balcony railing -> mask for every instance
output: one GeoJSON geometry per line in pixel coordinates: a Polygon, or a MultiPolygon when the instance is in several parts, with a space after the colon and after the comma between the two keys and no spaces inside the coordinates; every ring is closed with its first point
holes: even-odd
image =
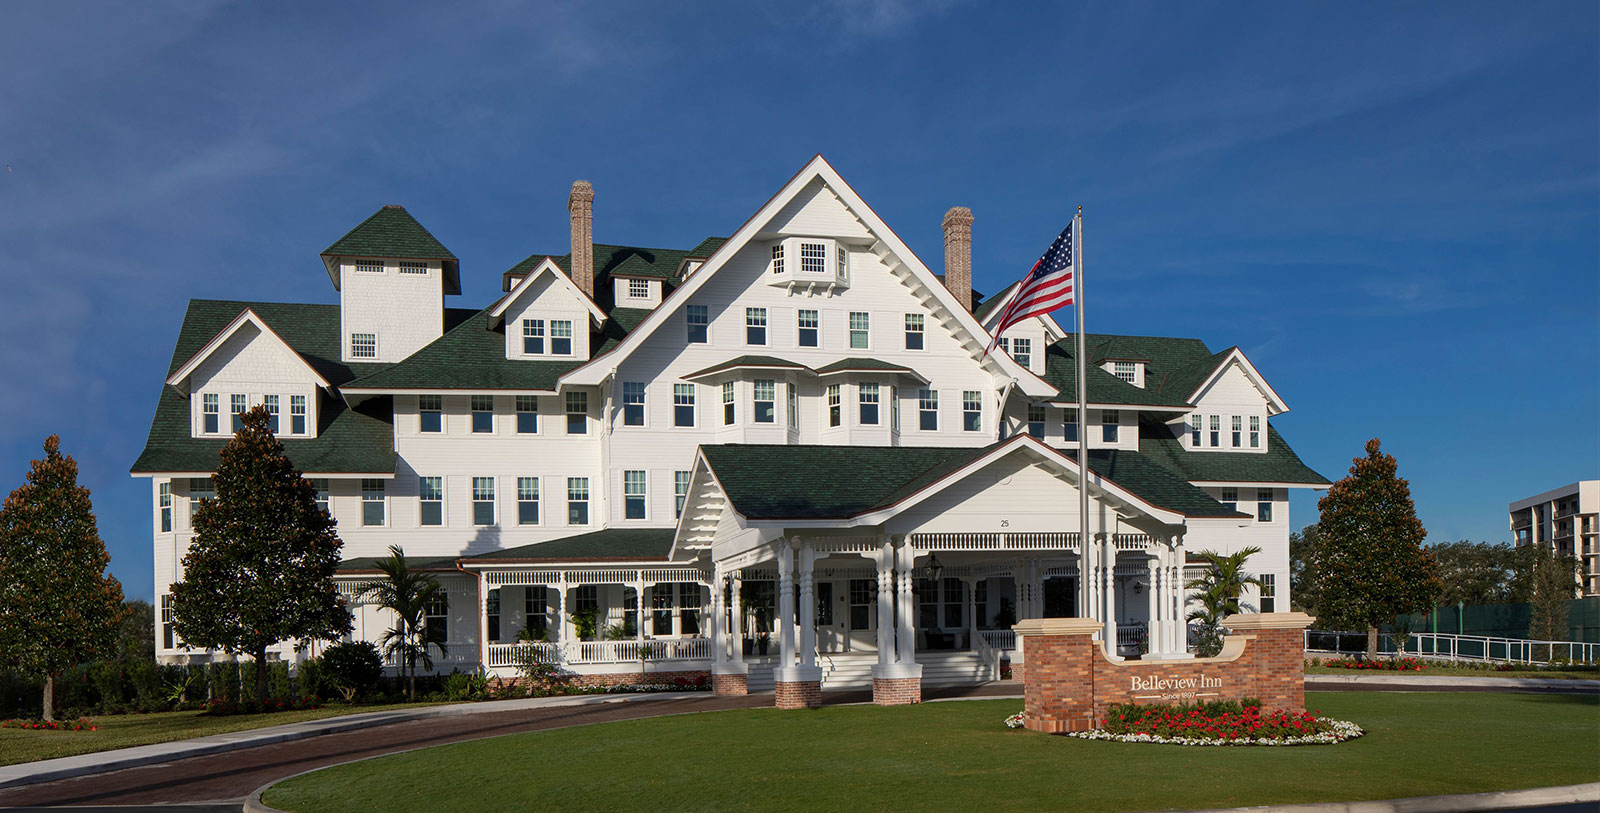
{"type": "Polygon", "coordinates": [[[707,638],[685,638],[614,641],[578,641],[565,644],[541,643],[490,644],[488,667],[508,667],[518,665],[524,652],[532,652],[539,663],[560,664],[590,664],[619,663],[658,660],[709,660],[711,656],[711,641],[707,638]]]}

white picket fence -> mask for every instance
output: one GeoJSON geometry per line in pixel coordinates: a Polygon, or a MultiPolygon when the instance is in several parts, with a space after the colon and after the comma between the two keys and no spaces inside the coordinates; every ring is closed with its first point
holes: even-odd
{"type": "MultiPolygon", "coordinates": [[[[1378,651],[1383,656],[1405,655],[1430,659],[1535,664],[1549,664],[1563,662],[1594,664],[1600,657],[1600,644],[1587,642],[1545,641],[1428,632],[1411,634],[1402,649],[1397,647],[1393,634],[1380,633],[1378,651]]],[[[1305,633],[1305,651],[1311,654],[1363,654],[1367,647],[1367,633],[1350,631],[1324,631],[1307,629],[1305,633]]]]}

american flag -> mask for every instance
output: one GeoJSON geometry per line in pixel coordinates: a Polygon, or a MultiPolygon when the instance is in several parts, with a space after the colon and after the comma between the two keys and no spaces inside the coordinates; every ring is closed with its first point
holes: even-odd
{"type": "Polygon", "coordinates": [[[993,333],[994,338],[985,354],[992,350],[998,339],[1010,326],[1034,316],[1047,313],[1065,305],[1074,304],[1074,289],[1073,224],[1069,223],[1021,282],[1016,293],[1003,313],[993,333]]]}

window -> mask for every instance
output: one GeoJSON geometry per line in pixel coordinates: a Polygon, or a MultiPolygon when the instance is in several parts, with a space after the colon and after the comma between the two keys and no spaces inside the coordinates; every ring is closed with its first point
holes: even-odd
{"type": "Polygon", "coordinates": [[[782,274],[785,267],[784,244],[780,242],[772,246],[771,254],[772,258],[772,274],[782,274]]]}
{"type": "Polygon", "coordinates": [[[841,384],[830,384],[826,391],[828,416],[828,426],[837,427],[841,425],[842,421],[841,390],[841,384]]]}
{"type": "Polygon", "coordinates": [[[867,382],[857,385],[859,416],[859,424],[864,425],[875,425],[879,424],[880,400],[880,384],[867,382]]]}
{"type": "Polygon", "coordinates": [[[516,433],[521,434],[535,434],[538,430],[538,396],[524,395],[515,396],[516,420],[516,433]]]}
{"type": "Polygon", "coordinates": [[[329,482],[327,479],[320,478],[310,480],[315,493],[315,500],[318,509],[324,512],[328,512],[330,508],[329,497],[329,482]]]}
{"type": "Polygon", "coordinates": [[[747,345],[765,345],[767,341],[766,333],[767,323],[767,312],[765,308],[748,307],[746,311],[747,345]]]}
{"type": "Polygon", "coordinates": [[[1079,419],[1079,415],[1076,408],[1068,408],[1063,410],[1063,417],[1064,439],[1070,442],[1074,442],[1078,441],[1079,419]]]}
{"type": "Polygon", "coordinates": [[[189,517],[192,526],[196,509],[205,501],[215,499],[215,489],[214,482],[209,478],[190,478],[188,482],[189,490],[189,517]]]}
{"type": "Polygon", "coordinates": [[[925,334],[924,328],[925,317],[921,314],[905,314],[905,350],[923,350],[925,334]]]}
{"type": "Polygon", "coordinates": [[[230,398],[231,426],[231,432],[239,432],[243,427],[243,417],[247,407],[247,396],[243,394],[232,394],[230,398]]]}
{"type": "Polygon", "coordinates": [[[158,484],[158,501],[160,526],[161,532],[171,532],[173,528],[172,515],[172,494],[170,481],[158,484]]]}
{"type": "Polygon", "coordinates": [[[800,309],[798,313],[797,321],[798,327],[798,347],[817,347],[819,340],[819,314],[817,310],[800,309]]]}
{"type": "Polygon", "coordinates": [[[419,431],[423,433],[442,433],[442,395],[418,395],[419,421],[419,431]]]}
{"type": "Polygon", "coordinates": [[[849,346],[853,349],[869,349],[869,332],[870,318],[867,312],[849,312],[849,346]]]}
{"type": "Polygon", "coordinates": [[[1211,415],[1209,419],[1210,446],[1215,447],[1219,446],[1220,426],[1220,416],[1216,415],[1211,415]]]}
{"type": "Polygon", "coordinates": [[[374,259],[358,259],[355,266],[357,272],[366,273],[383,273],[383,261],[374,259]]]}
{"type": "Polygon", "coordinates": [[[849,621],[851,630],[861,630],[868,629],[871,625],[871,613],[872,607],[876,601],[876,582],[871,579],[852,579],[849,583],[849,592],[850,614],[849,621]]]}
{"type": "Polygon", "coordinates": [[[1261,598],[1259,611],[1263,613],[1271,613],[1276,611],[1275,574],[1262,574],[1258,577],[1260,581],[1260,594],[1261,598]]]}
{"type": "Polygon", "coordinates": [[[753,384],[753,413],[752,420],[756,423],[775,423],[776,382],[772,380],[755,380],[753,384]]]}
{"type": "Polygon", "coordinates": [[[633,426],[643,426],[645,422],[645,384],[641,382],[623,382],[623,419],[624,425],[633,426]]]}
{"type": "Polygon", "coordinates": [[[420,501],[419,520],[421,526],[442,526],[443,515],[442,476],[419,477],[419,497],[420,501]]]}
{"type": "Polygon", "coordinates": [[[426,275],[429,269],[427,262],[404,261],[400,261],[398,271],[402,274],[411,274],[426,275]]]}
{"type": "Polygon", "coordinates": [[[350,354],[352,358],[376,358],[376,334],[370,333],[351,333],[350,354]]]}
{"type": "Polygon", "coordinates": [[[471,433],[494,433],[493,414],[494,402],[493,396],[483,395],[474,395],[470,397],[471,415],[471,433]]]}
{"type": "Polygon", "coordinates": [[[163,637],[163,646],[168,649],[175,648],[175,636],[173,624],[173,600],[171,594],[163,594],[160,600],[161,622],[163,637]]]}
{"type": "Polygon", "coordinates": [[[210,434],[219,433],[219,395],[212,393],[202,395],[203,411],[203,433],[210,434]]]}
{"type": "Polygon", "coordinates": [[[1220,501],[1229,511],[1237,510],[1238,494],[1237,488],[1223,488],[1221,491],[1221,497],[1220,501]]]}
{"type": "Polygon", "coordinates": [[[724,382],[721,386],[721,396],[723,408],[723,417],[724,425],[733,425],[736,419],[735,406],[735,388],[733,382],[724,382]]]}
{"type": "Polygon", "coordinates": [[[587,434],[587,413],[588,405],[586,392],[567,392],[565,400],[567,419],[567,435],[582,435],[587,434]]]}
{"type": "Polygon", "coordinates": [[[589,521],[589,479],[585,477],[568,477],[567,482],[568,514],[568,525],[587,525],[589,521]]]}
{"type": "Polygon", "coordinates": [[[674,425],[678,427],[693,427],[695,423],[695,384],[674,384],[674,425]]]}
{"type": "Polygon", "coordinates": [[[385,482],[380,479],[362,479],[361,484],[361,490],[363,526],[381,526],[385,524],[385,482]]]}
{"type": "Polygon", "coordinates": [[[971,432],[981,431],[982,395],[981,391],[963,391],[963,430],[971,432]]]}
{"type": "Polygon", "coordinates": [[[1118,361],[1113,363],[1113,372],[1116,377],[1130,383],[1134,382],[1136,378],[1136,365],[1132,362],[1118,361]]]}
{"type": "Polygon", "coordinates": [[[1260,416],[1250,416],[1249,421],[1249,444],[1251,448],[1259,448],[1260,432],[1260,416]]]}
{"type": "Polygon", "coordinates": [[[573,355],[573,323],[569,320],[551,320],[550,325],[551,353],[555,355],[573,355]]]}
{"type": "Polygon", "coordinates": [[[787,408],[787,416],[788,426],[790,430],[798,430],[798,398],[796,388],[793,383],[786,384],[787,408]]]}
{"type": "Polygon", "coordinates": [[[689,490],[691,475],[691,471],[674,471],[675,519],[682,516],[689,490]]]}
{"type": "Polygon", "coordinates": [[[545,320],[531,319],[522,319],[523,353],[527,355],[542,355],[545,351],[545,320]]]}
{"type": "Polygon", "coordinates": [[[295,395],[290,397],[291,405],[291,414],[290,429],[292,435],[303,435],[307,433],[307,396],[295,395]]]}
{"type": "Polygon", "coordinates": [[[1274,490],[1270,488],[1259,488],[1257,491],[1257,519],[1261,522],[1271,522],[1273,508],[1274,490]]]}
{"type": "Polygon", "coordinates": [[[931,389],[920,389],[918,393],[919,407],[919,426],[922,431],[937,431],[938,427],[937,415],[938,403],[938,392],[931,389]]]}
{"type": "Polygon", "coordinates": [[[1191,448],[1199,448],[1202,446],[1202,434],[1204,430],[1204,416],[1198,413],[1190,417],[1191,439],[1191,448]]]}
{"type": "Polygon", "coordinates": [[[448,641],[448,626],[449,606],[448,595],[443,589],[432,595],[426,603],[424,621],[425,634],[428,640],[443,642],[448,641]]]}
{"type": "Polygon", "coordinates": [[[539,521],[539,480],[535,477],[518,477],[517,485],[518,525],[537,525],[539,521]]]}
{"type": "Polygon", "coordinates": [[[809,274],[822,274],[826,272],[827,245],[822,243],[808,243],[801,243],[801,272],[809,274]]]}
{"type": "Polygon", "coordinates": [[[900,429],[900,405],[896,387],[892,386],[890,388],[889,401],[891,409],[891,429],[897,433],[900,429]]]}
{"type": "Polygon", "coordinates": [[[501,606],[499,589],[489,590],[485,597],[485,609],[487,633],[488,640],[492,642],[500,640],[500,620],[501,606]]]}
{"type": "Polygon", "coordinates": [[[939,596],[936,583],[926,578],[916,578],[914,585],[914,592],[918,601],[917,617],[917,626],[929,629],[939,629],[939,616],[938,612],[939,596]]]}
{"type": "Polygon", "coordinates": [[[1014,360],[1020,365],[1026,367],[1031,366],[1031,339],[1025,338],[1017,338],[1012,341],[1012,347],[1011,354],[1014,360]]]}
{"type": "Polygon", "coordinates": [[[646,501],[647,487],[646,472],[642,470],[626,470],[624,474],[624,499],[625,519],[646,519],[646,501]]]}
{"type": "Polygon", "coordinates": [[[708,308],[703,305],[688,305],[686,311],[687,343],[708,343],[708,308]]]}
{"type": "Polygon", "coordinates": [[[1231,416],[1231,447],[1236,448],[1241,447],[1242,433],[1242,416],[1231,416]]]}
{"type": "Polygon", "coordinates": [[[1027,433],[1038,439],[1044,439],[1047,418],[1046,409],[1043,405],[1030,405],[1028,409],[1027,424],[1027,433]]]}
{"type": "Polygon", "coordinates": [[[964,586],[958,578],[944,578],[943,582],[944,596],[944,627],[948,629],[954,629],[966,626],[963,616],[964,608],[964,586]]]}
{"type": "Polygon", "coordinates": [[[1101,416],[1103,443],[1117,443],[1119,434],[1120,412],[1115,410],[1103,410],[1101,416]]]}
{"type": "Polygon", "coordinates": [[[650,295],[650,284],[648,280],[632,279],[628,283],[628,294],[630,298],[639,299],[647,299],[650,295]]]}
{"type": "Polygon", "coordinates": [[[495,524],[495,479],[491,477],[472,477],[472,492],[473,524],[477,526],[489,526],[495,524]]]}
{"type": "Polygon", "coordinates": [[[575,593],[573,609],[575,614],[598,611],[598,589],[596,585],[579,585],[575,593]]]}
{"type": "Polygon", "coordinates": [[[842,281],[847,278],[848,270],[848,251],[842,246],[836,246],[836,268],[838,280],[842,281]]]}
{"type": "Polygon", "coordinates": [[[524,589],[525,628],[535,640],[542,638],[547,630],[547,588],[542,586],[529,586],[524,589]]]}

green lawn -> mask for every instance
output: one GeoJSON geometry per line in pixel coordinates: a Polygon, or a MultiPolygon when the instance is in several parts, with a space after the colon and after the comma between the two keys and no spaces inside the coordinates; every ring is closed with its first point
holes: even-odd
{"type": "Polygon", "coordinates": [[[1539,678],[1600,680],[1600,669],[1518,669],[1505,672],[1468,667],[1429,665],[1423,672],[1395,672],[1376,670],[1362,670],[1306,665],[1306,674],[1347,675],[1355,674],[1470,677],[1517,678],[1539,678]]]}
{"type": "Polygon", "coordinates": [[[266,803],[291,811],[365,811],[375,804],[415,811],[562,809],[614,810],[828,809],[1139,810],[1389,798],[1600,781],[1600,697],[1486,694],[1313,693],[1308,702],[1331,716],[1357,722],[1370,732],[1363,738],[1339,745],[1289,748],[1187,747],[1094,742],[1003,729],[1002,719],[1022,706],[1015,700],[945,702],[903,707],[840,706],[811,711],[743,710],[641,720],[524,734],[433,748],[340,766],[288,780],[267,791],[266,803]]]}
{"type": "Polygon", "coordinates": [[[398,708],[409,708],[427,704],[348,706],[340,704],[321,708],[264,714],[211,717],[196,711],[107,716],[92,718],[100,730],[79,732],[41,731],[0,728],[0,766],[259,728],[303,721],[398,708]]]}

